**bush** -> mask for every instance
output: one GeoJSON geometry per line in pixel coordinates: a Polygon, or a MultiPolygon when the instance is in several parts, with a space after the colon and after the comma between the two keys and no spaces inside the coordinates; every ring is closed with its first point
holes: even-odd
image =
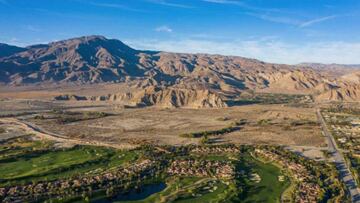
{"type": "Polygon", "coordinates": [[[287,131],[291,130],[291,126],[287,125],[283,127],[283,130],[287,131]]]}
{"type": "Polygon", "coordinates": [[[109,114],[102,112],[62,112],[57,119],[57,122],[61,124],[63,124],[80,121],[95,119],[105,117],[109,115],[109,114]]]}
{"type": "Polygon", "coordinates": [[[83,114],[85,118],[101,118],[107,116],[108,114],[104,112],[84,112],[83,114]]]}
{"type": "Polygon", "coordinates": [[[227,133],[231,133],[232,132],[240,129],[239,125],[240,126],[246,124],[246,120],[245,119],[241,119],[240,121],[233,122],[232,124],[227,127],[223,128],[219,130],[205,131],[202,132],[186,133],[179,135],[180,137],[189,138],[200,138],[210,136],[222,135],[227,133]]]}
{"type": "Polygon", "coordinates": [[[44,115],[36,115],[34,118],[34,119],[41,120],[45,119],[44,115]]]}
{"type": "Polygon", "coordinates": [[[218,121],[226,121],[230,119],[227,117],[221,117],[216,119],[218,121]]]}
{"type": "Polygon", "coordinates": [[[261,119],[263,120],[260,120],[256,123],[259,125],[268,125],[270,120],[266,119],[261,119]]]}
{"type": "Polygon", "coordinates": [[[200,143],[204,145],[209,143],[209,138],[207,136],[203,136],[200,141],[200,143]]]}
{"type": "Polygon", "coordinates": [[[314,121],[308,120],[295,120],[297,121],[293,121],[289,124],[292,126],[296,126],[307,125],[318,125],[318,123],[314,121]]]}

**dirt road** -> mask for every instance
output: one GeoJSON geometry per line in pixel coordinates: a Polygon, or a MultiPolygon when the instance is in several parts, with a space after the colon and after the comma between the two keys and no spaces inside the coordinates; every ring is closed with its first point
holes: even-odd
{"type": "Polygon", "coordinates": [[[3,123],[17,127],[22,129],[28,134],[32,134],[42,139],[52,140],[53,141],[63,143],[77,145],[88,145],[99,146],[110,147],[120,149],[127,149],[134,148],[134,146],[129,144],[119,144],[109,143],[94,141],[89,141],[85,140],[75,139],[60,135],[56,134],[57,133],[50,132],[32,123],[22,120],[15,118],[0,118],[0,122],[3,123]]]}

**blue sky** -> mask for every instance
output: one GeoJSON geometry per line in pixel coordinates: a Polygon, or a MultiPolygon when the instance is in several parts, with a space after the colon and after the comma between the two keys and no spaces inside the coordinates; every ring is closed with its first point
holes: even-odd
{"type": "Polygon", "coordinates": [[[80,36],[96,34],[121,40],[135,48],[178,52],[205,53],[233,55],[255,58],[270,62],[295,64],[301,62],[310,62],[360,64],[360,0],[354,0],[0,0],[0,42],[23,46],[31,44],[43,43],[80,36]]]}

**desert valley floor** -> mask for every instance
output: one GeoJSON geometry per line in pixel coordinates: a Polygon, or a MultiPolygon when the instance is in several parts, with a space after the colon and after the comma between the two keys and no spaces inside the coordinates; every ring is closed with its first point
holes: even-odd
{"type": "Polygon", "coordinates": [[[316,108],[314,104],[295,105],[290,103],[241,105],[227,108],[166,108],[156,107],[136,108],[124,106],[120,103],[103,101],[52,101],[52,97],[37,99],[28,99],[33,95],[37,96],[45,93],[41,91],[30,91],[17,94],[15,99],[10,97],[15,94],[6,92],[0,93],[3,98],[0,106],[2,116],[11,115],[19,115],[18,123],[28,123],[54,135],[71,139],[87,140],[111,145],[128,147],[146,143],[152,143],[168,145],[196,144],[200,139],[183,136],[185,134],[219,130],[234,126],[232,130],[214,138],[215,143],[254,144],[276,144],[290,146],[326,147],[325,139],[322,135],[320,127],[317,122],[316,108]],[[84,115],[88,112],[101,112],[105,115],[84,115]],[[59,121],[66,118],[70,121],[59,121]],[[235,122],[242,122],[237,126],[235,122]],[[27,96],[21,98],[22,94],[27,96]]]}
{"type": "MultiPolygon", "coordinates": [[[[298,96],[288,96],[285,101],[282,94],[271,94],[256,102],[242,102],[238,105],[222,108],[184,108],[136,107],[108,101],[58,101],[53,99],[58,95],[76,93],[83,95],[92,88],[61,88],[51,93],[41,88],[26,89],[12,88],[1,89],[0,113],[0,198],[5,202],[20,202],[24,201],[45,202],[49,200],[57,202],[237,202],[312,202],[316,201],[345,202],[350,201],[348,186],[341,180],[344,176],[334,163],[337,157],[332,155],[331,140],[323,131],[318,113],[319,108],[326,117],[338,104],[323,103],[319,104],[308,99],[298,103],[298,96]]],[[[346,152],[350,153],[347,160],[358,160],[355,151],[348,147],[346,152]]],[[[354,103],[342,103],[342,109],[357,109],[354,103]]],[[[352,170],[353,176],[358,173],[357,165],[353,165],[352,170]]],[[[328,123],[329,127],[337,124],[328,123]]],[[[350,138],[352,146],[356,146],[350,138]]]]}

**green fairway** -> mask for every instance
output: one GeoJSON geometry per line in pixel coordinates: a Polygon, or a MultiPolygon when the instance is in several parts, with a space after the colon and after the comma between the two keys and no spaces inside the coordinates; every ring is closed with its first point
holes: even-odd
{"type": "Polygon", "coordinates": [[[228,186],[222,183],[215,183],[214,185],[208,186],[203,187],[193,192],[190,192],[182,196],[181,196],[176,200],[173,202],[180,203],[190,203],[195,202],[199,203],[220,202],[227,198],[226,190],[229,189],[228,186]]]}
{"type": "Polygon", "coordinates": [[[245,156],[242,158],[246,161],[240,164],[245,168],[248,168],[252,174],[257,174],[260,176],[261,180],[258,182],[249,179],[243,180],[247,185],[245,191],[242,196],[242,202],[248,203],[259,202],[273,203],[280,202],[281,193],[286,190],[286,188],[290,186],[290,181],[286,176],[283,182],[279,182],[278,178],[283,175],[278,167],[270,163],[263,163],[260,161],[256,160],[250,156],[245,156]]]}
{"type": "Polygon", "coordinates": [[[136,159],[137,155],[136,153],[131,151],[123,152],[112,149],[106,148],[86,146],[77,146],[66,149],[52,149],[47,145],[42,145],[38,142],[28,143],[24,141],[15,145],[6,146],[12,150],[7,150],[3,147],[0,151],[0,185],[8,185],[17,182],[30,182],[44,180],[52,180],[58,178],[68,177],[85,173],[95,170],[109,169],[110,167],[120,166],[128,161],[136,159]]]}

